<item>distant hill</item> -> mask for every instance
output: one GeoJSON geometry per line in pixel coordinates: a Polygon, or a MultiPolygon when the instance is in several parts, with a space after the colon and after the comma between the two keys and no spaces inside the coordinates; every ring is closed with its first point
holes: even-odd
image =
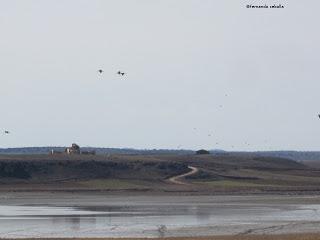
{"type": "Polygon", "coordinates": [[[230,155],[245,156],[250,156],[267,157],[271,157],[288,159],[300,162],[307,161],[314,161],[312,162],[319,161],[320,163],[320,151],[262,151],[246,152],[242,151],[236,152],[230,152],[219,150],[210,150],[211,154],[217,156],[226,156],[230,155]]]}
{"type": "Polygon", "coordinates": [[[293,160],[301,162],[302,161],[320,161],[320,151],[259,151],[257,152],[252,152],[255,154],[259,156],[271,157],[284,158],[293,160]]]}
{"type": "MultiPolygon", "coordinates": [[[[241,151],[237,152],[230,152],[218,149],[213,149],[209,151],[213,155],[219,156],[228,155],[238,154],[243,155],[270,157],[283,158],[289,159],[301,162],[302,161],[320,161],[320,151],[266,151],[244,152],[241,151]]],[[[89,151],[94,150],[98,155],[111,154],[128,154],[139,155],[162,154],[176,154],[181,155],[192,154],[196,151],[185,149],[143,149],[121,148],[108,148],[86,147],[80,148],[84,151],[89,151]]],[[[0,154],[48,154],[52,149],[56,151],[64,151],[65,147],[53,147],[47,146],[45,147],[33,147],[11,148],[0,148],[0,154]]]]}
{"type": "Polygon", "coordinates": [[[193,153],[189,155],[168,154],[136,155],[125,154],[99,155],[72,155],[60,154],[54,155],[26,154],[14,155],[4,154],[0,155],[0,191],[81,191],[140,191],[183,192],[208,194],[227,193],[251,193],[274,192],[281,193],[296,192],[320,192],[320,169],[303,163],[283,158],[269,157],[259,157],[253,154],[242,153],[238,154],[232,153],[225,155],[206,154],[198,155],[193,153]],[[189,166],[196,168],[197,172],[183,180],[192,184],[174,184],[168,180],[174,176],[184,174],[190,171],[189,166]]]}
{"type": "MultiPolygon", "coordinates": [[[[93,150],[97,152],[95,153],[99,155],[108,154],[137,154],[141,155],[148,154],[191,154],[195,151],[190,150],[186,150],[180,149],[182,150],[160,149],[142,149],[120,148],[107,148],[85,147],[81,147],[82,152],[83,151],[91,151],[93,150]]],[[[48,154],[51,150],[58,151],[65,151],[63,150],[67,147],[52,147],[49,146],[45,147],[33,147],[11,148],[0,148],[0,154],[48,154]]]]}

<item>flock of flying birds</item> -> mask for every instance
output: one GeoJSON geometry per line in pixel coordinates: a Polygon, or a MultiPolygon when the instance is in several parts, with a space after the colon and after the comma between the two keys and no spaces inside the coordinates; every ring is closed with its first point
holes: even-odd
{"type": "MultiPolygon", "coordinates": [[[[121,76],[127,75],[126,74],[126,73],[119,70],[116,74],[120,75],[121,76]]],[[[98,72],[101,76],[104,72],[104,70],[102,69],[98,69],[98,72]]],[[[2,132],[6,135],[9,135],[10,133],[10,131],[6,130],[5,130],[2,132]]],[[[211,137],[211,133],[210,133],[206,136],[211,137]]],[[[246,142],[244,143],[249,146],[250,144],[246,142]]],[[[318,118],[320,119],[320,114],[318,114],[318,118]]],[[[193,128],[193,130],[197,130],[197,128],[193,128]]],[[[178,149],[182,146],[180,145],[179,144],[178,149]]],[[[216,146],[217,145],[220,143],[216,142],[216,146]]],[[[222,105],[219,105],[219,107],[222,107],[222,105]]],[[[227,94],[224,95],[227,96],[227,94]]],[[[231,147],[234,148],[234,146],[231,147]]]]}
{"type": "MultiPolygon", "coordinates": [[[[117,74],[123,76],[127,73],[119,71],[118,70],[117,74]]],[[[104,71],[105,70],[99,69],[98,72],[100,74],[102,74],[104,71]]]]}
{"type": "MultiPolygon", "coordinates": [[[[121,76],[127,75],[126,74],[126,73],[121,71],[118,71],[117,74],[121,76]]],[[[104,70],[102,69],[98,69],[98,72],[100,75],[103,74],[104,70]]],[[[10,134],[10,131],[6,130],[5,131],[4,129],[3,134],[8,135],[10,134]]]]}

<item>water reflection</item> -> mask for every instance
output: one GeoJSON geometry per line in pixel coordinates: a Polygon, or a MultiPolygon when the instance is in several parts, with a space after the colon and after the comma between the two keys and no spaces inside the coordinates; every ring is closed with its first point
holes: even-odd
{"type": "Polygon", "coordinates": [[[211,210],[206,207],[200,206],[196,206],[195,209],[195,215],[200,223],[203,222],[208,222],[210,218],[210,217],[212,214],[213,213],[209,211],[211,210]]]}
{"type": "Polygon", "coordinates": [[[74,217],[66,218],[67,225],[68,224],[70,225],[72,230],[76,231],[80,230],[80,216],[72,216],[74,217]]]}
{"type": "MultiPolygon", "coordinates": [[[[121,206],[68,207],[36,206],[0,206],[0,237],[7,237],[115,237],[124,237],[128,236],[143,237],[164,237],[174,235],[176,229],[188,229],[198,227],[210,227],[208,231],[214,227],[226,227],[230,228],[230,225],[245,227],[250,224],[265,224],[274,221],[320,221],[320,205],[291,205],[288,207],[281,207],[272,205],[268,206],[230,205],[226,206],[220,205],[177,204],[167,205],[144,205],[121,206]]],[[[180,230],[180,234],[183,235],[185,230],[180,230]]],[[[201,234],[205,234],[207,230],[202,230],[201,234]]]]}
{"type": "MultiPolygon", "coordinates": [[[[71,231],[77,232],[80,231],[85,228],[92,229],[96,229],[97,216],[91,217],[78,215],[74,215],[72,216],[68,216],[50,217],[50,218],[52,225],[55,229],[59,228],[62,226],[67,226],[67,228],[71,231]]],[[[99,219],[108,219],[108,217],[103,218],[103,217],[99,219]]]]}

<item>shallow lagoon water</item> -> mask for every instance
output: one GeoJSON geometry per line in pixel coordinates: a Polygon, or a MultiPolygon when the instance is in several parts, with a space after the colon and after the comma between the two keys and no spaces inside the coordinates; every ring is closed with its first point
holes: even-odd
{"type": "Polygon", "coordinates": [[[217,197],[177,197],[173,198],[163,196],[159,198],[138,197],[129,199],[125,197],[119,197],[116,202],[112,199],[101,199],[97,201],[98,196],[94,196],[90,202],[90,197],[81,202],[71,202],[67,199],[55,199],[55,204],[50,204],[49,200],[30,204],[30,201],[16,200],[12,202],[0,202],[0,237],[8,238],[13,237],[152,237],[175,236],[196,236],[229,234],[268,233],[315,232],[320,230],[320,204],[303,204],[267,201],[265,203],[262,199],[247,201],[241,197],[240,201],[230,196],[217,202],[217,197]]]}

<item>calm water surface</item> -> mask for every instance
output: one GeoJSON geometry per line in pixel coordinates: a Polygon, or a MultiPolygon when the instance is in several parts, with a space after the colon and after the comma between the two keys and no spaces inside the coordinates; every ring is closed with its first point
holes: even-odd
{"type": "Polygon", "coordinates": [[[186,198],[177,198],[166,202],[164,197],[161,202],[145,201],[127,201],[109,204],[107,202],[99,205],[89,206],[56,206],[31,204],[0,205],[0,237],[117,237],[126,237],[130,236],[137,237],[152,237],[220,234],[234,234],[244,232],[256,228],[267,229],[282,224],[286,226],[289,224],[311,222],[315,223],[320,222],[320,204],[297,204],[251,203],[232,201],[218,202],[202,201],[185,201],[186,198]]]}

